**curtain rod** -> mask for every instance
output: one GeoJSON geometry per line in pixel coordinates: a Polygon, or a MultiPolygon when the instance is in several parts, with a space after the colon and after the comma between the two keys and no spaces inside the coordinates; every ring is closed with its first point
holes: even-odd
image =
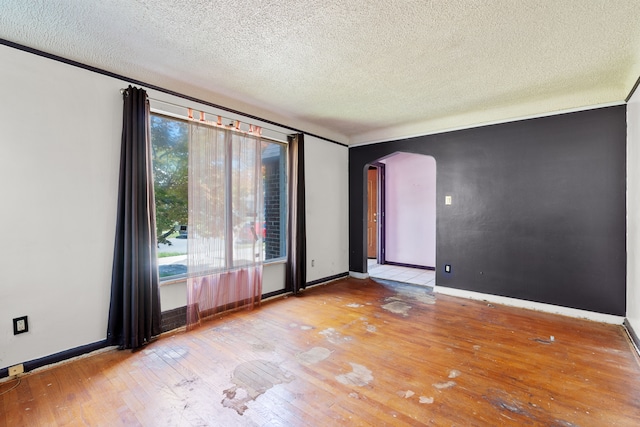
{"type": "MultiPolygon", "coordinates": [[[[290,134],[268,127],[260,126],[244,121],[238,120],[218,114],[212,113],[208,113],[222,119],[231,122],[231,126],[236,122],[242,122],[252,127],[254,126],[274,132],[284,136],[285,141],[290,134]]],[[[148,100],[182,109],[198,111],[202,113],[207,113],[199,109],[192,108],[171,102],[150,97],[147,95],[148,100]]],[[[177,114],[173,114],[163,111],[158,111],[157,108],[155,112],[165,115],[186,120],[190,119],[200,123],[207,123],[203,120],[197,120],[192,117],[184,118],[177,114]]],[[[276,142],[283,143],[284,141],[264,136],[261,135],[261,138],[271,140],[276,142]]],[[[121,95],[125,94],[127,90],[126,88],[121,88],[120,91],[121,95]]],[[[252,120],[250,118],[238,113],[241,117],[252,120]]],[[[223,126],[219,119],[218,121],[218,127],[223,126]]],[[[244,132],[237,128],[236,130],[240,132],[244,132]]],[[[228,126],[224,127],[228,129],[228,126]]]]}
{"type": "Polygon", "coordinates": [[[253,133],[237,129],[231,125],[226,126],[217,124],[209,121],[203,121],[192,118],[185,117],[180,115],[157,110],[152,108],[151,110],[154,114],[175,119],[186,122],[194,122],[204,126],[210,127],[218,129],[223,128],[239,134],[247,134],[257,136],[262,140],[267,141],[278,144],[283,145],[288,143],[285,141],[258,134],[253,133]]]}

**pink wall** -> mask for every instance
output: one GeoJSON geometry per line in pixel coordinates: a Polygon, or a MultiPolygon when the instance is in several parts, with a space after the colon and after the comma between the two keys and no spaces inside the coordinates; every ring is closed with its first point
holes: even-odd
{"type": "Polygon", "coordinates": [[[386,171],[386,261],[434,267],[435,263],[436,211],[436,160],[431,156],[403,153],[399,153],[384,160],[386,171]]]}

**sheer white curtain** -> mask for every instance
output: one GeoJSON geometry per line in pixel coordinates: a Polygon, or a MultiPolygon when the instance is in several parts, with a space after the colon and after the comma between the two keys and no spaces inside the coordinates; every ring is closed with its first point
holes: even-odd
{"type": "Polygon", "coordinates": [[[194,121],[189,123],[189,186],[187,310],[187,328],[195,327],[205,317],[228,309],[259,304],[262,291],[263,211],[262,167],[261,162],[262,142],[260,136],[210,124],[194,121]]]}

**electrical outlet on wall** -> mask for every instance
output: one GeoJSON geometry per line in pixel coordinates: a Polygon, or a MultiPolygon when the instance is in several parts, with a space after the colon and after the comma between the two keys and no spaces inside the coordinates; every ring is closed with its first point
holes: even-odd
{"type": "Polygon", "coordinates": [[[23,364],[19,364],[8,368],[8,374],[10,377],[19,375],[23,373],[24,373],[24,366],[23,364]]]}
{"type": "Polygon", "coordinates": [[[15,318],[13,319],[13,323],[14,335],[15,335],[23,333],[28,332],[28,321],[27,316],[21,316],[23,317],[15,318]]]}

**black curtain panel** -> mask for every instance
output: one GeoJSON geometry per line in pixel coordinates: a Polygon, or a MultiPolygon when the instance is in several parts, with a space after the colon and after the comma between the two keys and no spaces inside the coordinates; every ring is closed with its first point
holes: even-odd
{"type": "Polygon", "coordinates": [[[289,159],[289,200],[288,231],[286,289],[296,294],[306,286],[306,230],[305,207],[305,182],[304,159],[304,134],[297,134],[289,137],[288,155],[289,159]]]}
{"type": "Polygon", "coordinates": [[[160,310],[159,281],[156,258],[156,233],[152,167],[149,125],[149,105],[145,90],[130,86],[123,92],[124,106],[117,218],[107,339],[108,345],[116,345],[121,349],[136,349],[149,342],[152,337],[160,334],[160,310]]]}

